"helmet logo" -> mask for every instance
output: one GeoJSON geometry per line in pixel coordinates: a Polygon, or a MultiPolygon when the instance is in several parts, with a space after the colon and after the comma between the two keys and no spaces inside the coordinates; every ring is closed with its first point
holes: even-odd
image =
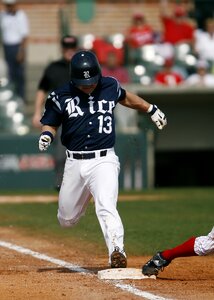
{"type": "Polygon", "coordinates": [[[84,71],[83,74],[84,72],[84,76],[87,80],[87,78],[91,78],[90,77],[89,71],[84,71]]]}

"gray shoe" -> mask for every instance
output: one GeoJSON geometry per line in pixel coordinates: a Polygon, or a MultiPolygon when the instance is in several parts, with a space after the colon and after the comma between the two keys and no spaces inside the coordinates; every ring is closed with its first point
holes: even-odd
{"type": "Polygon", "coordinates": [[[126,268],[127,266],[127,260],[125,252],[118,247],[115,247],[114,251],[112,253],[110,258],[110,262],[111,268],[126,268]]]}
{"type": "Polygon", "coordinates": [[[147,276],[155,275],[156,276],[158,275],[159,271],[163,271],[165,267],[169,265],[171,261],[168,261],[162,258],[164,257],[161,256],[161,252],[157,252],[145,265],[143,265],[142,269],[142,273],[147,276]]]}

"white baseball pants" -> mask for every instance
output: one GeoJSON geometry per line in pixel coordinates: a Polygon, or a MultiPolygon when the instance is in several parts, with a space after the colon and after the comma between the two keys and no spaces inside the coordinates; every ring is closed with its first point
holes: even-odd
{"type": "Polygon", "coordinates": [[[214,227],[213,227],[210,233],[206,236],[200,236],[195,239],[194,250],[196,254],[201,255],[199,256],[210,254],[208,253],[214,252],[214,227]]]}
{"type": "MultiPolygon", "coordinates": [[[[66,227],[71,227],[75,225],[84,214],[91,197],[93,197],[95,204],[96,214],[100,224],[108,250],[110,256],[116,245],[122,250],[124,247],[124,228],[117,210],[118,188],[118,180],[120,165],[118,158],[115,153],[113,148],[107,150],[107,155],[103,157],[99,157],[100,150],[92,151],[96,153],[96,158],[90,159],[75,159],[67,157],[64,172],[63,179],[59,195],[58,213],[57,217],[61,226],[66,227]]],[[[90,152],[82,152],[86,154],[90,152]]]]}

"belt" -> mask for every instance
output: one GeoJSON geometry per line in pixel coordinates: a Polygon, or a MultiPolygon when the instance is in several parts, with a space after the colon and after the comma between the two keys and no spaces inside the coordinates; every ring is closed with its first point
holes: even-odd
{"type": "Polygon", "coordinates": [[[101,150],[101,151],[97,153],[97,152],[81,153],[73,153],[67,150],[66,152],[68,157],[71,158],[79,160],[90,159],[92,159],[98,157],[103,157],[107,155],[107,150],[101,150]]]}

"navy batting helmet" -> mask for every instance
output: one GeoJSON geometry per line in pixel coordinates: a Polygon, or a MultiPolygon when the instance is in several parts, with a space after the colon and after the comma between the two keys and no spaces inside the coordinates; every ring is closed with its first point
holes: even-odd
{"type": "Polygon", "coordinates": [[[76,85],[89,85],[94,84],[98,82],[101,75],[101,69],[100,65],[96,56],[93,52],[86,50],[81,50],[83,51],[78,51],[72,58],[70,64],[70,77],[72,82],[76,85]]]}

